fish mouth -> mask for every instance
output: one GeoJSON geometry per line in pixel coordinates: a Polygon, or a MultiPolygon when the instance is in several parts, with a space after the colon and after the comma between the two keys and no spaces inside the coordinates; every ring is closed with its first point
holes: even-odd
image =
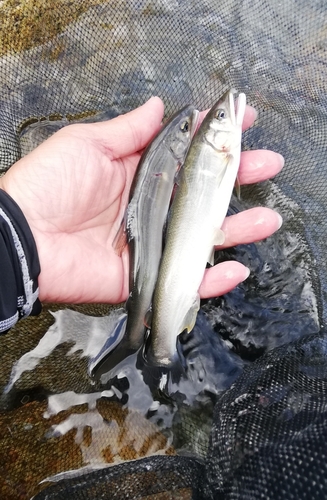
{"type": "Polygon", "coordinates": [[[238,96],[237,101],[236,120],[236,126],[241,127],[242,125],[245,113],[246,105],[246,96],[244,93],[240,93],[238,96]]]}
{"type": "Polygon", "coordinates": [[[239,93],[236,103],[235,100],[234,95],[237,94],[237,90],[231,89],[226,92],[222,97],[219,104],[221,107],[225,108],[230,118],[232,125],[237,127],[242,126],[242,124],[244,117],[246,105],[246,97],[244,93],[239,93]]]}
{"type": "Polygon", "coordinates": [[[232,125],[234,126],[236,125],[236,121],[235,106],[234,94],[232,90],[231,89],[228,93],[227,91],[226,101],[227,101],[226,105],[229,112],[229,115],[231,119],[232,125]]]}
{"type": "Polygon", "coordinates": [[[194,109],[192,113],[191,120],[191,128],[190,133],[192,138],[193,138],[197,129],[198,125],[199,115],[199,111],[196,109],[194,109]]]}

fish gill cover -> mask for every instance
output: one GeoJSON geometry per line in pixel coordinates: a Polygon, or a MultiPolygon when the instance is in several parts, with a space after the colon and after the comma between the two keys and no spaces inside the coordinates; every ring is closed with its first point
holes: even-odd
{"type": "Polygon", "coordinates": [[[280,232],[260,243],[242,246],[217,255],[217,259],[236,258],[251,268],[251,277],[230,294],[204,303],[195,328],[188,338],[181,337],[181,348],[186,355],[187,373],[164,374],[140,369],[136,355],[118,367],[114,379],[92,381],[86,369],[95,344],[103,342],[98,326],[106,320],[111,308],[101,305],[70,306],[71,316],[61,316],[64,305],[45,307],[40,317],[25,319],[0,339],[1,381],[0,416],[0,497],[7,499],[50,498],[103,498],[277,498],[321,498],[326,496],[326,341],[323,327],[326,317],[326,208],[327,86],[326,5],[320,0],[252,1],[181,0],[49,1],[46,6],[36,0],[3,0],[0,4],[0,167],[2,172],[56,130],[74,121],[108,119],[136,107],[155,94],[163,98],[167,117],[187,103],[205,110],[230,87],[246,94],[248,102],[259,111],[255,125],[243,134],[243,149],[265,148],[277,151],[285,156],[285,167],[275,180],[242,189],[241,202],[233,200],[231,212],[260,204],[279,210],[285,222],[280,232]],[[85,317],[96,316],[91,327],[85,317]]]}

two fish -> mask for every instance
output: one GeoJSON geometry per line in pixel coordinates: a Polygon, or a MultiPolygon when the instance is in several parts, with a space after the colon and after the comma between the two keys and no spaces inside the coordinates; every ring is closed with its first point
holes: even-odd
{"type": "Polygon", "coordinates": [[[113,331],[109,335],[107,341],[96,357],[89,362],[89,373],[94,374],[98,377],[111,370],[126,357],[131,355],[143,345],[144,339],[146,318],[150,316],[150,311],[153,293],[157,278],[163,246],[163,232],[175,182],[180,169],[183,164],[197,126],[199,112],[192,106],[188,105],[173,115],[145,150],[140,160],[131,188],[129,200],[124,223],[113,244],[119,254],[128,242],[130,258],[130,295],[113,331]]]}
{"type": "Polygon", "coordinates": [[[199,114],[192,106],[188,106],[172,117],[143,154],[132,187],[125,224],[131,259],[130,296],[126,304],[127,318],[113,346],[106,346],[94,365],[107,358],[101,372],[110,370],[123,356],[138,349],[144,342],[145,324],[152,325],[146,355],[161,365],[169,365],[175,356],[177,337],[184,331],[192,331],[200,304],[199,289],[207,262],[213,263],[214,247],[224,242],[224,235],[221,230],[237,175],[240,159],[242,125],[246,104],[245,94],[239,94],[236,112],[233,94],[230,90],[215,104],[206,116],[193,139],[199,114]],[[175,182],[177,187],[168,219],[164,245],[162,235],[175,182]]]}

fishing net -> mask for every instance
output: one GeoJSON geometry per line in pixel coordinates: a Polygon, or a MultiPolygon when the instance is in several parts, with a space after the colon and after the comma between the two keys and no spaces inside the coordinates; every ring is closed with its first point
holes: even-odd
{"type": "Polygon", "coordinates": [[[326,424],[327,382],[327,343],[323,327],[326,317],[327,260],[323,244],[327,237],[326,211],[327,83],[326,5],[324,1],[210,0],[129,0],[123,1],[5,0],[0,3],[0,167],[2,172],[57,130],[73,122],[107,120],[138,106],[154,94],[164,99],[166,117],[189,102],[199,109],[209,108],[228,87],[246,93],[248,102],[259,111],[255,125],[243,134],[243,149],[271,149],[285,156],[285,168],[274,180],[242,189],[241,200],[232,200],[230,214],[259,204],[276,209],[285,221],[281,231],[261,243],[244,245],[217,254],[216,261],[236,259],[250,267],[251,277],[229,294],[203,303],[194,332],[179,341],[186,360],[186,374],[166,374],[166,384],[158,388],[156,372],[138,370],[138,359],[127,360],[114,380],[93,380],[87,372],[87,358],[81,354],[92,331],[83,331],[83,314],[92,315],[96,324],[107,321],[112,309],[105,305],[69,306],[71,314],[63,323],[61,312],[63,305],[46,306],[39,317],[25,319],[0,340],[1,375],[0,420],[0,496],[4,499],[119,498],[150,499],[323,498],[327,496],[326,424]],[[58,332],[59,321],[65,334],[45,352],[49,332],[58,332]]]}

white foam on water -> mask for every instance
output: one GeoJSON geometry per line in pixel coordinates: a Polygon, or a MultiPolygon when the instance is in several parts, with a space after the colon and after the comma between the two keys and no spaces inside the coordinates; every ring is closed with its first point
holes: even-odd
{"type": "Polygon", "coordinates": [[[31,371],[39,364],[41,360],[49,356],[59,344],[70,342],[74,343],[66,355],[70,355],[78,351],[81,352],[80,357],[88,357],[93,358],[101,349],[110,335],[118,319],[124,311],[123,309],[118,309],[103,317],[99,317],[87,316],[81,313],[67,309],[52,313],[56,321],[48,330],[34,349],[24,354],[19,360],[14,363],[11,373],[9,381],[4,390],[4,393],[8,393],[19,379],[25,371],[31,371]]]}

